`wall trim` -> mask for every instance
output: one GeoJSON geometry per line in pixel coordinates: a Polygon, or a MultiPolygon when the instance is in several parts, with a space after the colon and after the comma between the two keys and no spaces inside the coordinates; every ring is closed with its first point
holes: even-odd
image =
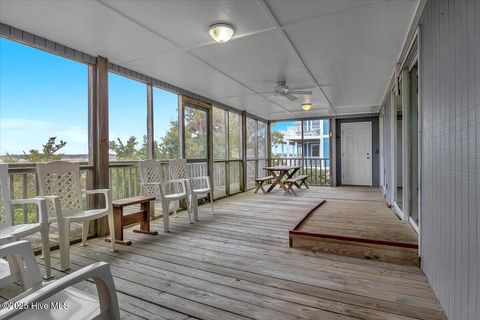
{"type": "Polygon", "coordinates": [[[25,31],[10,26],[0,22],[0,37],[17,42],[51,53],[58,55],[62,57],[77,61],[78,62],[90,64],[96,64],[96,57],[90,55],[80,51],[58,43],[25,31]]]}

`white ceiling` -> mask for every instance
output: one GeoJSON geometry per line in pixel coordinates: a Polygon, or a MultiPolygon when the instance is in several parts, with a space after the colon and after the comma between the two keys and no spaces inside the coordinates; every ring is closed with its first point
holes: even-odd
{"type": "Polygon", "coordinates": [[[0,0],[0,22],[7,24],[93,55],[103,55],[112,62],[145,74],[267,119],[281,119],[374,112],[378,110],[418,4],[418,0],[231,0],[163,0],[159,1],[141,0],[94,0],[72,1],[40,0],[0,0]],[[291,88],[298,89],[310,88],[313,92],[311,99],[314,107],[309,111],[301,111],[301,100],[294,102],[280,98],[267,99],[270,95],[263,93],[273,91],[277,81],[286,81],[291,88]],[[207,32],[210,25],[217,22],[232,23],[236,31],[234,39],[223,45],[212,41],[207,32]]]}

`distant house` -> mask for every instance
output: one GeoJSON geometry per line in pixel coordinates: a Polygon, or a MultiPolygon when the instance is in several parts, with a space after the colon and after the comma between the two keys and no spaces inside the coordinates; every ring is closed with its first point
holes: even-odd
{"type": "Polygon", "coordinates": [[[298,158],[302,157],[302,150],[303,150],[305,158],[329,158],[329,120],[312,120],[304,121],[303,130],[303,141],[302,138],[302,131],[301,122],[296,122],[283,131],[283,142],[272,145],[272,154],[278,158],[298,158]]]}

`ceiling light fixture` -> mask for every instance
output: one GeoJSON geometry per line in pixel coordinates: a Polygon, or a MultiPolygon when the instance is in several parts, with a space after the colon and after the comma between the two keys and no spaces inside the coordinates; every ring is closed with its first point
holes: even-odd
{"type": "Polygon", "coordinates": [[[312,108],[312,104],[310,103],[302,103],[302,109],[306,111],[310,110],[312,108]]]}
{"type": "Polygon", "coordinates": [[[218,23],[211,26],[210,25],[209,31],[209,35],[216,41],[220,43],[224,43],[230,40],[234,34],[234,30],[232,26],[228,24],[222,23],[218,23]]]}

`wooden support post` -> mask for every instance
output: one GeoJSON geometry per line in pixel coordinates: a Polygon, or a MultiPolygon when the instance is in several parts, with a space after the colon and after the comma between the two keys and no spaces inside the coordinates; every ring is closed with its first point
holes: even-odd
{"type": "Polygon", "coordinates": [[[147,84],[147,144],[148,158],[150,159],[154,159],[155,157],[155,152],[154,135],[153,118],[154,114],[153,105],[153,88],[152,84],[147,84]]]}
{"type": "Polygon", "coordinates": [[[334,150],[335,150],[335,143],[336,139],[334,139],[335,135],[335,120],[333,117],[329,119],[329,172],[329,177],[330,181],[329,186],[336,186],[336,182],[335,165],[336,162],[334,150]]]}
{"type": "MultiPolygon", "coordinates": [[[[94,163],[93,161],[95,178],[94,180],[95,188],[109,188],[109,126],[108,87],[108,61],[106,58],[98,56],[97,59],[95,74],[95,99],[96,103],[95,110],[96,123],[93,129],[96,130],[95,139],[93,142],[93,149],[95,154],[93,155],[94,163]]],[[[106,217],[98,220],[96,231],[97,235],[102,236],[108,234],[108,222],[106,217]]],[[[98,198],[96,203],[100,206],[104,206],[104,199],[100,197],[98,198]]]]}
{"type": "Polygon", "coordinates": [[[207,120],[207,146],[208,150],[207,157],[209,180],[210,185],[213,193],[208,196],[213,198],[212,199],[213,201],[214,184],[213,175],[214,177],[213,169],[214,171],[213,150],[213,107],[209,107],[207,115],[208,115],[207,120]]]}
{"type": "Polygon", "coordinates": [[[241,189],[244,193],[247,189],[247,146],[246,148],[247,140],[247,115],[246,111],[242,111],[242,130],[241,134],[242,138],[242,162],[243,166],[242,167],[243,171],[242,174],[241,189]]]}
{"type": "Polygon", "coordinates": [[[267,157],[267,166],[272,166],[272,162],[271,160],[272,156],[271,152],[272,148],[271,141],[271,122],[269,121],[267,122],[266,135],[266,139],[267,157]]]}
{"type": "Polygon", "coordinates": [[[226,196],[230,196],[230,161],[229,163],[230,157],[230,131],[229,127],[230,123],[230,112],[228,111],[224,114],[226,114],[226,124],[225,129],[227,134],[226,141],[226,160],[227,158],[226,165],[225,173],[226,179],[226,183],[225,188],[226,192],[226,196]]]}
{"type": "Polygon", "coordinates": [[[185,156],[185,145],[184,124],[184,96],[180,95],[178,97],[178,134],[179,144],[178,148],[179,152],[178,157],[181,159],[186,159],[185,156]]]}

